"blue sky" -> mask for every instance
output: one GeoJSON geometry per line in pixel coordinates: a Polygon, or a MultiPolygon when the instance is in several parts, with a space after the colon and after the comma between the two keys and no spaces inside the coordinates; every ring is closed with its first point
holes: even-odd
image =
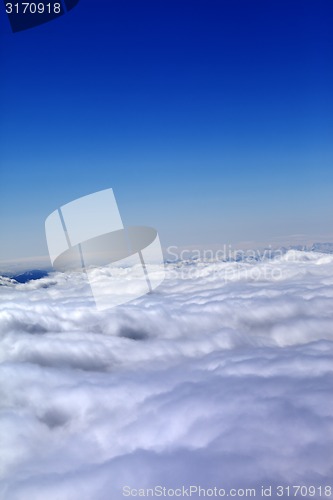
{"type": "Polygon", "coordinates": [[[61,18],[33,29],[12,34],[3,9],[0,13],[2,85],[0,104],[1,120],[0,221],[2,240],[0,259],[17,259],[47,254],[43,220],[57,207],[76,198],[104,188],[113,187],[125,225],[151,225],[158,228],[163,245],[212,245],[250,240],[260,242],[301,234],[310,239],[333,234],[333,93],[333,5],[331,1],[168,0],[142,1],[81,0],[76,8],[61,18]]]}

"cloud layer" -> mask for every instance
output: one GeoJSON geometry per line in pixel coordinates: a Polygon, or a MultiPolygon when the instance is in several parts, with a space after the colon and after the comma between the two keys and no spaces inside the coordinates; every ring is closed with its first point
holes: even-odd
{"type": "Polygon", "coordinates": [[[4,500],[121,500],[123,487],[146,488],[161,485],[172,488],[195,484],[203,487],[246,488],[264,485],[328,485],[333,477],[333,256],[312,252],[291,251],[281,257],[263,262],[213,262],[193,261],[167,264],[167,280],[158,290],[129,304],[98,313],[93,307],[82,274],[54,274],[34,282],[18,284],[3,278],[0,288],[0,406],[0,498],[4,500]]]}

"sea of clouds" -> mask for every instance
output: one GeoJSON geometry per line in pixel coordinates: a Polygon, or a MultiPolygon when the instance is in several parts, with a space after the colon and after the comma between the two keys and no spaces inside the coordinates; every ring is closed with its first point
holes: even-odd
{"type": "MultiPolygon", "coordinates": [[[[262,485],[275,487],[279,485],[333,486],[333,255],[292,250],[272,259],[248,262],[208,262],[201,260],[169,263],[166,268],[166,280],[157,290],[128,304],[101,312],[94,309],[83,275],[55,273],[35,281],[19,284],[7,277],[0,280],[0,500],[119,500],[125,498],[123,488],[144,489],[160,485],[170,489],[198,484],[203,488],[256,488],[258,498],[262,485]]],[[[314,498],[322,498],[317,488],[314,498]]]]}

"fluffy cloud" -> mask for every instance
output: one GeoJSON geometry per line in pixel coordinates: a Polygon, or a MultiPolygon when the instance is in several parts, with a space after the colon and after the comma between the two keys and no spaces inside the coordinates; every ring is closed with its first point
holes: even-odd
{"type": "Polygon", "coordinates": [[[123,498],[122,487],[151,488],[157,485],[173,488],[191,485],[227,488],[256,488],[259,495],[261,485],[329,485],[333,476],[333,372],[333,256],[310,252],[291,251],[282,257],[260,262],[188,262],[167,264],[167,280],[158,290],[131,303],[108,311],[98,312],[92,306],[83,275],[54,274],[28,284],[16,284],[6,278],[1,282],[0,329],[0,450],[1,500],[119,500],[123,498]]]}

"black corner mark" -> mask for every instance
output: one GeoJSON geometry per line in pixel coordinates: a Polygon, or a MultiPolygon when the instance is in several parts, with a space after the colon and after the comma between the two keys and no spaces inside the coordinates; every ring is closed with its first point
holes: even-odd
{"type": "Polygon", "coordinates": [[[65,3],[67,10],[68,11],[72,9],[78,4],[80,0],[64,0],[65,2],[65,3]]]}
{"type": "Polygon", "coordinates": [[[9,19],[12,31],[17,32],[32,28],[53,20],[63,15],[68,11],[74,8],[78,4],[80,0],[40,0],[32,1],[14,0],[12,1],[4,0],[5,10],[9,19]]]}

